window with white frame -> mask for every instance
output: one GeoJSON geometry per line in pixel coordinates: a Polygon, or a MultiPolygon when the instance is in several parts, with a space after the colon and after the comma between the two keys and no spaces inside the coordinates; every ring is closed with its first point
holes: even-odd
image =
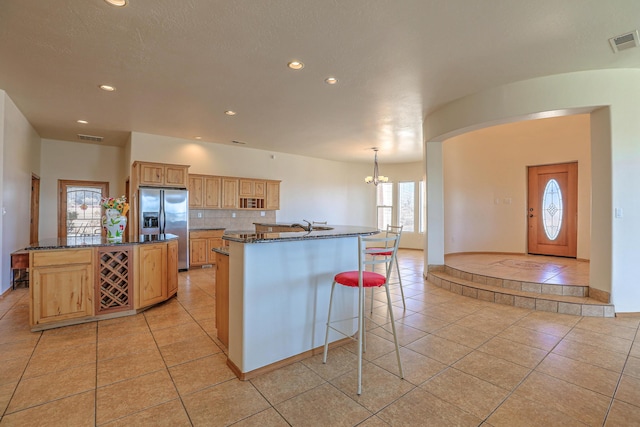
{"type": "Polygon", "coordinates": [[[391,183],[380,183],[377,187],[377,225],[380,230],[386,229],[387,225],[399,225],[403,226],[403,232],[408,232],[412,233],[417,232],[424,233],[426,228],[426,210],[425,181],[416,182],[412,181],[407,182],[391,183]],[[393,193],[397,187],[397,197],[393,193]]]}
{"type": "Polygon", "coordinates": [[[426,230],[426,202],[425,181],[419,181],[419,197],[420,201],[419,204],[420,208],[419,219],[420,217],[419,226],[419,232],[423,234],[426,230]]]}
{"type": "Polygon", "coordinates": [[[414,232],[415,230],[414,224],[415,220],[415,182],[400,182],[398,185],[398,225],[403,226],[403,232],[414,232]]]}
{"type": "Polygon", "coordinates": [[[377,215],[378,229],[383,230],[387,229],[387,225],[392,225],[393,209],[393,183],[380,183],[377,187],[377,215]]]}

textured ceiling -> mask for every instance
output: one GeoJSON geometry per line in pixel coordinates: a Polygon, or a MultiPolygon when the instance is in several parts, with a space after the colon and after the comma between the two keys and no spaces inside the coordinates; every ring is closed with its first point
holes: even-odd
{"type": "Polygon", "coordinates": [[[422,158],[422,121],[429,112],[454,99],[500,84],[546,75],[591,69],[640,67],[640,48],[614,54],[607,39],[640,26],[640,1],[636,0],[249,0],[129,0],[129,6],[117,9],[100,0],[0,0],[0,88],[4,89],[43,138],[77,141],[77,133],[104,136],[103,144],[123,145],[131,131],[193,139],[196,135],[211,143],[231,144],[232,140],[247,142],[247,147],[339,160],[372,161],[371,147],[378,146],[380,163],[418,161],[422,158]],[[306,64],[302,71],[288,70],[286,63],[297,58],[306,64]],[[103,82],[118,88],[112,94],[97,89],[103,82]],[[323,83],[327,76],[336,76],[340,82],[332,86],[323,83]],[[232,118],[223,113],[230,109],[239,112],[232,118]],[[76,124],[77,118],[89,121],[87,125],[76,124]]]}

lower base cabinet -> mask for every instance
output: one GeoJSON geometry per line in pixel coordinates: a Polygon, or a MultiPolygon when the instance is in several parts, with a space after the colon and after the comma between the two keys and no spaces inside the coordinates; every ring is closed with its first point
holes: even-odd
{"type": "Polygon", "coordinates": [[[229,333],[229,256],[215,252],[216,262],[216,320],[217,334],[218,338],[224,345],[228,347],[229,333]]]}
{"type": "Polygon", "coordinates": [[[135,308],[142,308],[168,299],[167,274],[167,244],[150,244],[137,247],[139,252],[137,271],[137,287],[138,294],[136,299],[135,308]]]}
{"type": "Polygon", "coordinates": [[[94,311],[93,302],[93,251],[88,249],[68,251],[63,250],[32,253],[30,261],[31,268],[30,277],[30,300],[31,322],[32,326],[58,322],[62,322],[93,315],[94,311]]]}
{"type": "Polygon", "coordinates": [[[178,290],[178,241],[176,240],[168,243],[167,248],[167,280],[168,298],[176,294],[178,290]]]}
{"type": "Polygon", "coordinates": [[[166,300],[178,292],[178,239],[156,243],[109,245],[78,249],[41,249],[29,251],[30,279],[30,325],[33,331],[134,314],[139,309],[143,309],[166,300]]]}
{"type": "Polygon", "coordinates": [[[194,230],[189,233],[190,256],[189,260],[190,268],[214,264],[216,259],[215,254],[212,249],[223,246],[223,242],[222,237],[224,233],[224,230],[194,230]]]}

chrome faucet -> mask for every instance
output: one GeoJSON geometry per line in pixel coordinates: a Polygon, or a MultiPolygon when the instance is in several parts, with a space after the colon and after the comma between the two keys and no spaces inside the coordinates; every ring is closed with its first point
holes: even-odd
{"type": "Polygon", "coordinates": [[[313,227],[311,222],[307,220],[303,219],[303,221],[307,223],[307,226],[297,223],[291,224],[291,227],[299,227],[308,232],[309,232],[313,231],[313,227]]]}

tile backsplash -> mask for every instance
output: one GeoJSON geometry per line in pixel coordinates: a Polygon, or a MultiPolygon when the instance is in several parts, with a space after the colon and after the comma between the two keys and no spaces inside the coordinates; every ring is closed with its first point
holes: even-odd
{"type": "Polygon", "coordinates": [[[241,231],[253,231],[255,222],[276,223],[276,211],[230,210],[190,209],[189,220],[189,229],[224,228],[228,230],[241,231]],[[264,212],[265,216],[261,216],[261,212],[264,212]]]}

